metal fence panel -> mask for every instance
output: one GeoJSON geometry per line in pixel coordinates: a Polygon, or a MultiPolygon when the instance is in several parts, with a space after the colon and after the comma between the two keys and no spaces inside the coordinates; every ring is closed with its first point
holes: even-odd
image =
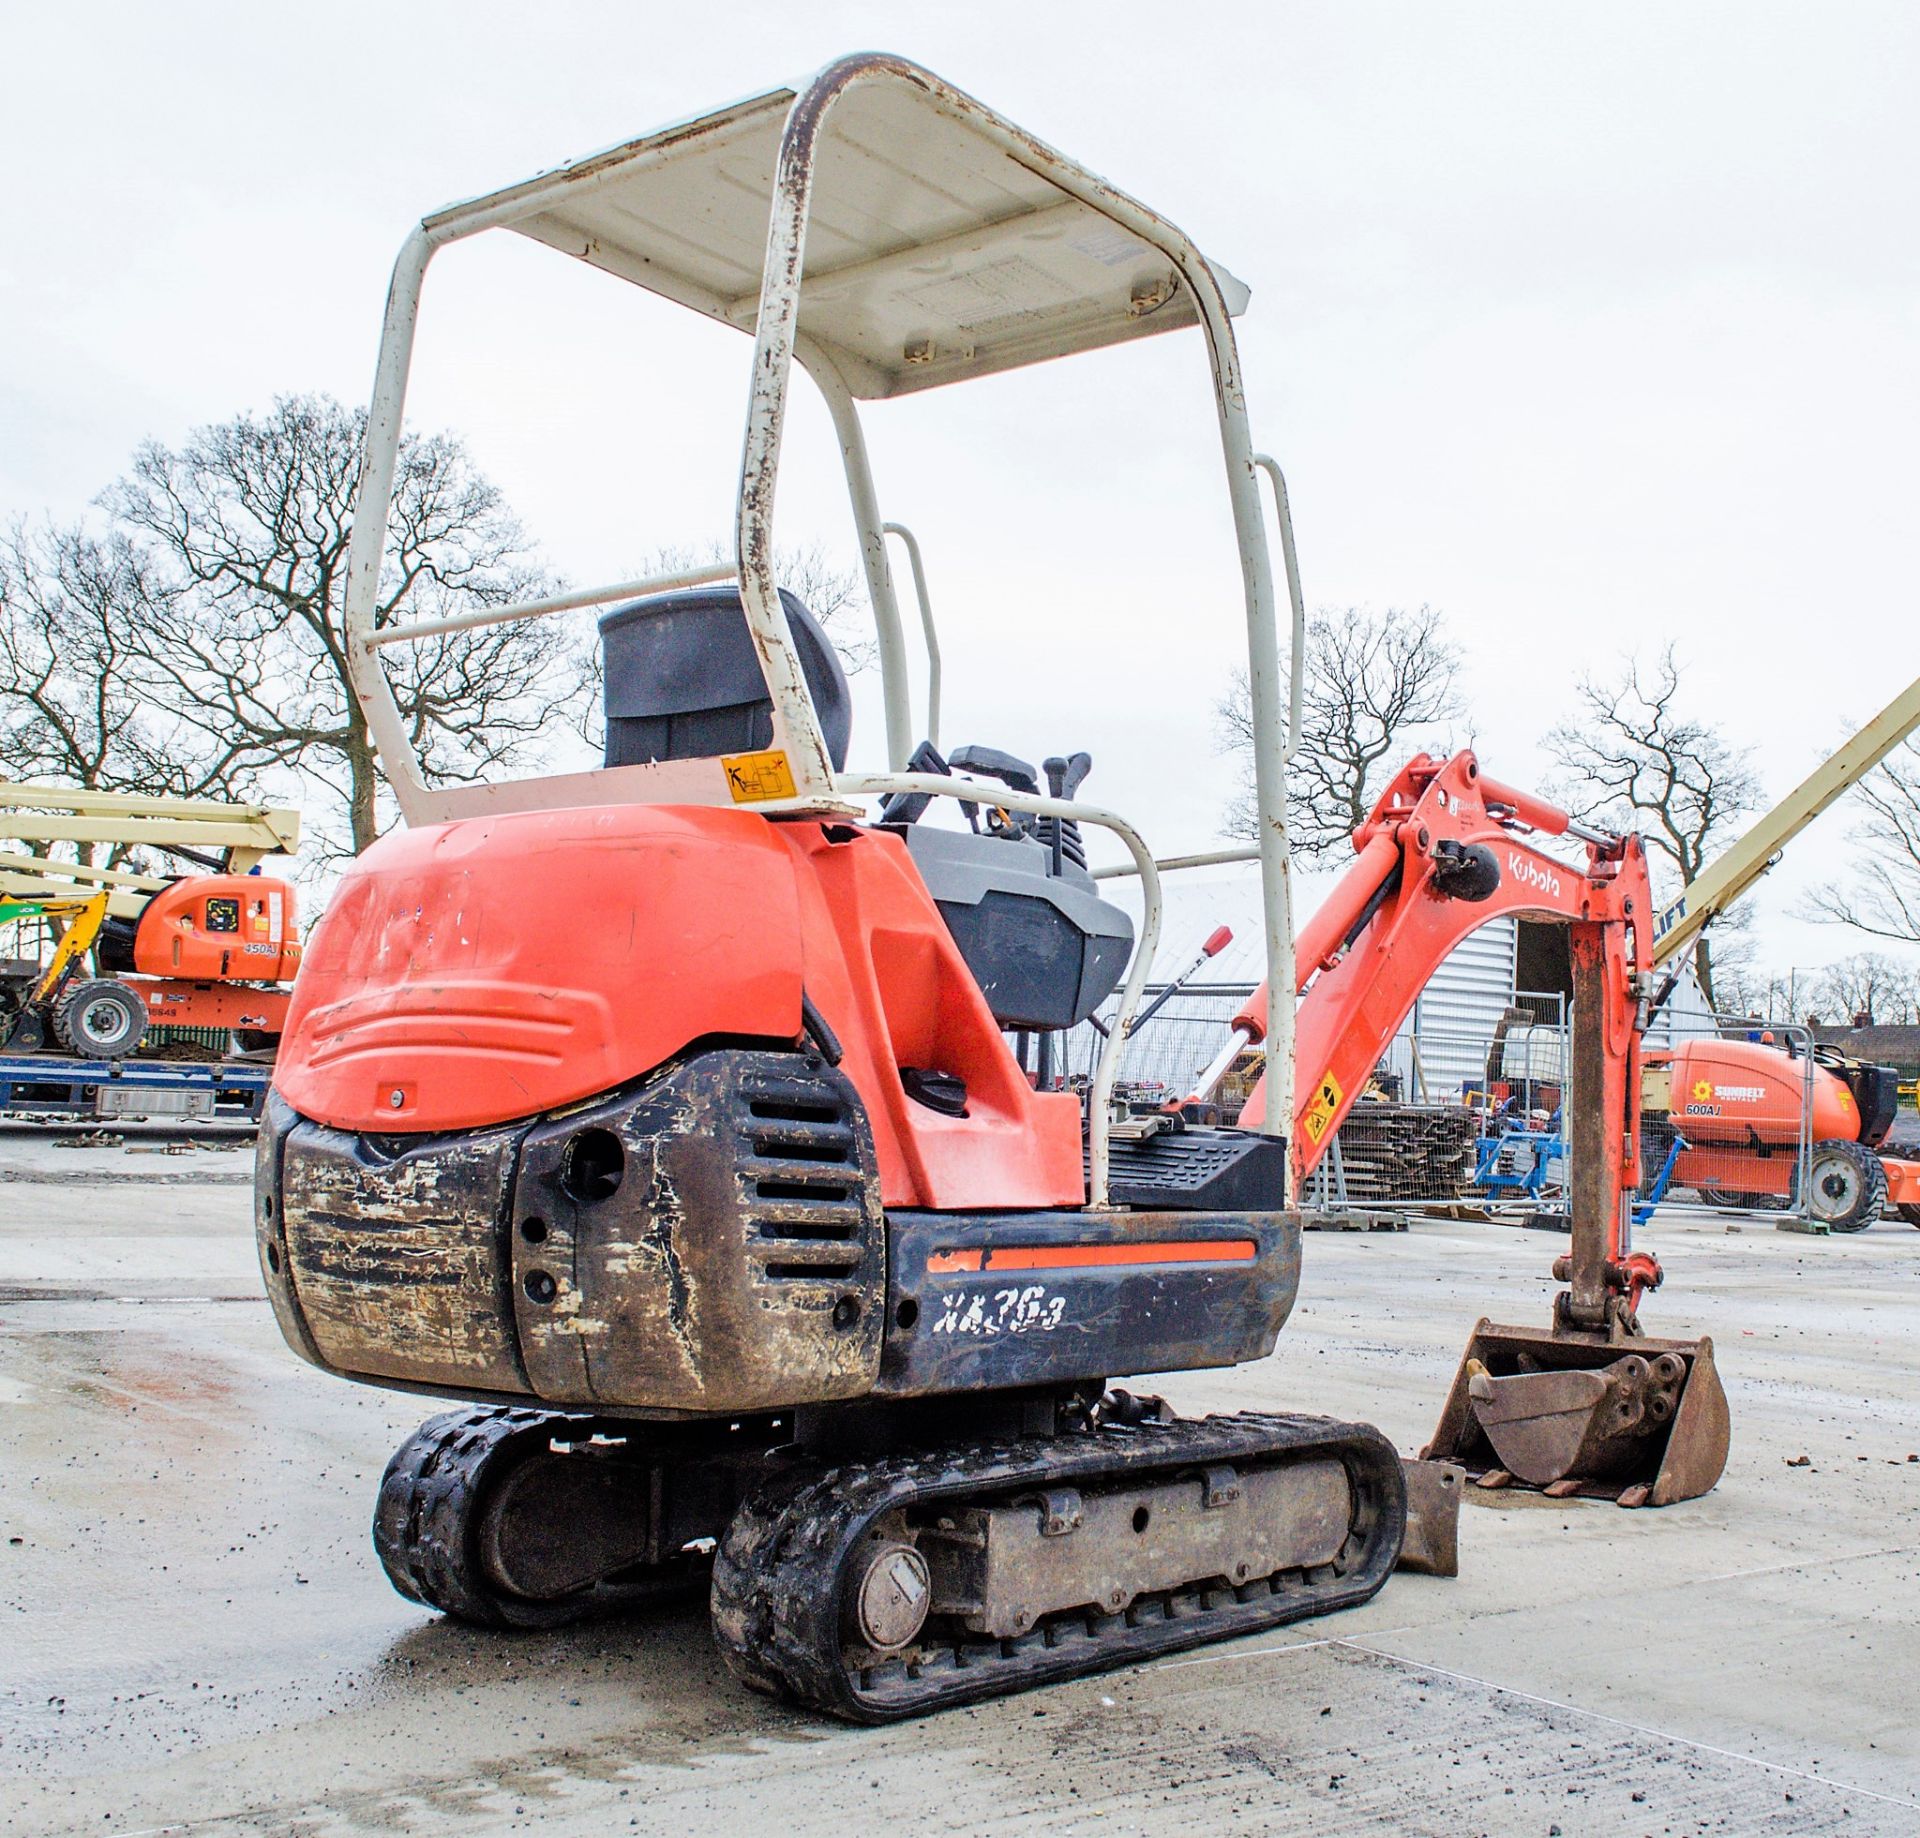
{"type": "Polygon", "coordinates": [[[1650,1053],[1642,1135],[1643,1193],[1667,1169],[1667,1191],[1722,1210],[1810,1218],[1815,1066],[1811,1034],[1803,1027],[1736,1016],[1685,1014],[1668,1019],[1663,1043],[1650,1053]],[[1754,1045],[1772,1048],[1761,1071],[1742,1049],[1754,1045]]]}

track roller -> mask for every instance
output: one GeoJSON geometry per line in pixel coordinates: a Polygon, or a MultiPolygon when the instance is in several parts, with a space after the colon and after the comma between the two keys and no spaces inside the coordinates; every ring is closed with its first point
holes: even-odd
{"type": "Polygon", "coordinates": [[[883,1723],[1088,1673],[1362,1603],[1380,1589],[1398,1558],[1406,1526],[1405,1480],[1393,1447],[1372,1427],[1307,1417],[1244,1414],[1189,1422],[1112,1423],[1055,1438],[937,1448],[868,1462],[790,1467],[747,1497],[720,1546],[712,1576],[713,1627],[729,1667],[747,1683],[859,1723],[883,1723]]]}

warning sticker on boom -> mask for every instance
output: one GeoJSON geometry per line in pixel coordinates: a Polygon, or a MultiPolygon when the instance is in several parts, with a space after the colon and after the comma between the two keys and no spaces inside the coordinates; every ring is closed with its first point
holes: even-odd
{"type": "Polygon", "coordinates": [[[795,796],[795,786],[788,758],[783,750],[773,750],[723,757],[722,761],[731,798],[736,803],[759,802],[795,796]]]}
{"type": "Polygon", "coordinates": [[[1329,1071],[1321,1079],[1308,1106],[1302,1115],[1301,1124],[1309,1141],[1317,1145],[1326,1134],[1343,1098],[1343,1087],[1329,1071]]]}

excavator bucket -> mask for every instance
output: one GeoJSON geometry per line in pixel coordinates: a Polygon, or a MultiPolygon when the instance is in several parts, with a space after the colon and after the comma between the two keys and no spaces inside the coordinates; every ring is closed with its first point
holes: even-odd
{"type": "Polygon", "coordinates": [[[1476,1326],[1423,1459],[1458,1462],[1482,1488],[1517,1484],[1558,1496],[1614,1498],[1623,1506],[1664,1505],[1697,1497],[1713,1488],[1725,1467],[1730,1433],[1728,1405],[1715,1367],[1712,1341],[1562,1336],[1491,1323],[1484,1318],[1476,1326]]]}

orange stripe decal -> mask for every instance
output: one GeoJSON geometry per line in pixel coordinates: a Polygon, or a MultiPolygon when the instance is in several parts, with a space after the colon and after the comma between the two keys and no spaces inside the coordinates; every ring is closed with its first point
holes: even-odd
{"type": "Polygon", "coordinates": [[[935,1252],[928,1260],[927,1269],[930,1274],[944,1274],[964,1272],[977,1272],[984,1267],[986,1253],[979,1249],[967,1250],[947,1250],[935,1252]]]}
{"type": "Polygon", "coordinates": [[[937,1251],[927,1261],[928,1274],[937,1275],[1005,1270],[1038,1271],[1170,1263],[1224,1263],[1250,1261],[1257,1256],[1256,1242],[1244,1239],[1159,1241],[1135,1243],[952,1249],[937,1251]]]}

